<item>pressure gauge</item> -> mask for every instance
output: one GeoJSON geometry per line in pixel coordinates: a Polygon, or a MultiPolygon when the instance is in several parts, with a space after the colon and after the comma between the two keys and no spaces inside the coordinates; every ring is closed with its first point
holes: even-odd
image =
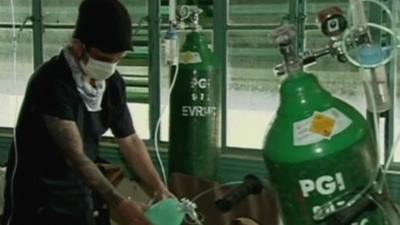
{"type": "Polygon", "coordinates": [[[334,6],[323,10],[319,12],[318,19],[321,26],[321,29],[323,33],[327,36],[332,37],[341,35],[347,28],[347,21],[343,14],[342,10],[338,7],[334,6]]]}
{"type": "Polygon", "coordinates": [[[191,14],[191,10],[190,6],[186,5],[180,5],[182,6],[178,6],[176,10],[177,11],[177,15],[180,19],[181,20],[185,20],[189,18],[191,14]]]}

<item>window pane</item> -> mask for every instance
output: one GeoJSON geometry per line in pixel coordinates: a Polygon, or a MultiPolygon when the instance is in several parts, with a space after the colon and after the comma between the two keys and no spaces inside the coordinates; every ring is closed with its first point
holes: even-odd
{"type": "Polygon", "coordinates": [[[288,0],[271,0],[267,1],[263,0],[230,0],[228,12],[229,14],[229,24],[249,24],[253,25],[258,24],[280,24],[287,15],[289,11],[289,7],[288,0]]]}
{"type": "Polygon", "coordinates": [[[148,1],[146,0],[121,0],[124,4],[128,10],[131,16],[133,25],[134,24],[138,24],[141,18],[142,18],[148,15],[148,1]]]}
{"type": "Polygon", "coordinates": [[[43,22],[46,24],[74,24],[76,20],[78,13],[78,7],[81,1],[82,0],[67,0],[69,1],[61,0],[42,0],[42,6],[43,22]]]}
{"type": "MultiPolygon", "coordinates": [[[[326,56],[318,59],[317,64],[307,68],[306,70],[315,74],[319,79],[321,85],[334,95],[344,100],[358,109],[361,113],[365,114],[366,110],[364,91],[362,82],[362,78],[357,68],[355,68],[351,63],[339,63],[335,57],[326,56]]],[[[319,30],[306,32],[306,50],[325,48],[329,41],[329,38],[324,36],[319,30]]]]}
{"type": "Polygon", "coordinates": [[[22,23],[26,17],[30,16],[32,13],[31,7],[32,3],[31,1],[21,0],[16,0],[12,1],[8,0],[0,0],[0,23],[11,23],[12,21],[12,17],[11,2],[13,2],[13,4],[15,15],[15,22],[18,23],[22,23]]]}
{"type": "Polygon", "coordinates": [[[318,18],[317,18],[320,11],[330,7],[336,6],[340,8],[343,12],[345,16],[347,15],[347,11],[349,4],[349,0],[307,0],[306,3],[306,15],[307,13],[306,22],[308,24],[318,24],[318,18]]]}
{"type": "Polygon", "coordinates": [[[149,119],[149,106],[148,104],[130,103],[128,105],[130,112],[132,116],[133,123],[135,127],[135,129],[139,136],[143,139],[148,139],[150,138],[149,119]]]}
{"type": "Polygon", "coordinates": [[[230,31],[228,34],[228,61],[229,65],[228,69],[227,112],[227,145],[231,147],[237,147],[261,149],[264,135],[267,128],[277,108],[279,99],[278,92],[278,79],[274,76],[272,68],[281,61],[278,49],[269,43],[267,39],[268,31],[259,31],[245,30],[243,31],[230,31]]]}
{"type": "Polygon", "coordinates": [[[18,33],[17,45],[16,66],[14,70],[14,59],[13,42],[12,44],[13,37],[11,29],[0,29],[0,41],[2,47],[0,49],[0,65],[2,69],[0,75],[0,101],[2,105],[0,108],[0,127],[14,127],[16,117],[23,95],[24,95],[27,82],[33,71],[32,34],[28,29],[18,33]]]}
{"type": "MultiPolygon", "coordinates": [[[[81,0],[67,0],[69,1],[61,0],[42,0],[43,10],[43,15],[44,23],[49,24],[75,24],[78,13],[79,3],[80,5],[81,0]]],[[[147,14],[147,7],[148,1],[142,0],[121,0],[124,4],[128,10],[131,16],[133,24],[137,24],[141,18],[147,14]]]]}
{"type": "Polygon", "coordinates": [[[43,35],[44,60],[45,61],[49,60],[52,57],[59,54],[60,50],[68,44],[71,39],[73,30],[67,29],[46,29],[43,35]]]}

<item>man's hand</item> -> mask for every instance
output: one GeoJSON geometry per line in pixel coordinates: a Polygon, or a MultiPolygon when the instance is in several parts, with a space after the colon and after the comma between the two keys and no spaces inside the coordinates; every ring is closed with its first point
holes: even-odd
{"type": "Polygon", "coordinates": [[[145,218],[144,213],[144,208],[140,203],[132,201],[128,199],[124,199],[119,205],[114,208],[111,209],[111,215],[114,221],[121,225],[151,225],[151,223],[145,218]]]}
{"type": "Polygon", "coordinates": [[[122,153],[127,161],[131,167],[139,176],[141,180],[140,186],[143,187],[145,192],[156,201],[162,200],[167,198],[171,198],[175,197],[165,186],[153,164],[146,147],[143,142],[137,134],[134,134],[127,137],[117,139],[119,145],[122,153]]]}
{"type": "Polygon", "coordinates": [[[153,195],[153,198],[155,202],[159,201],[169,198],[176,198],[167,188],[163,186],[163,187],[158,190],[155,191],[153,195]]]}

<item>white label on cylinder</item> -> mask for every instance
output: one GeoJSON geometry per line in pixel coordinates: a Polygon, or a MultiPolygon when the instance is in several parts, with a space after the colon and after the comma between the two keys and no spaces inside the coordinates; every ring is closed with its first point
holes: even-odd
{"type": "Polygon", "coordinates": [[[180,53],[179,62],[182,64],[192,64],[201,63],[202,61],[200,54],[197,52],[192,52],[188,51],[186,52],[182,52],[180,53]]]}
{"type": "Polygon", "coordinates": [[[332,137],[337,134],[343,131],[352,123],[351,119],[334,107],[329,109],[321,112],[316,111],[312,116],[303,120],[295,122],[293,125],[293,138],[294,146],[299,146],[313,144],[332,137]]]}

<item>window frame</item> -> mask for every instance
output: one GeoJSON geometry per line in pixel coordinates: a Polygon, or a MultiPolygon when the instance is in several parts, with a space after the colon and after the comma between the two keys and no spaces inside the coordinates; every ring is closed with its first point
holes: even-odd
{"type": "MultiPolygon", "coordinates": [[[[255,25],[249,24],[231,25],[228,20],[229,14],[229,0],[222,1],[216,0],[211,2],[214,10],[219,13],[214,14],[212,27],[213,31],[213,38],[214,52],[220,60],[222,68],[222,93],[221,142],[222,154],[245,155],[251,155],[255,157],[261,157],[263,152],[255,149],[227,147],[226,127],[227,123],[227,57],[227,43],[228,31],[246,29],[254,29],[258,30],[273,29],[278,26],[272,25],[255,25]]],[[[162,24],[161,0],[155,1],[148,1],[148,24],[146,28],[148,29],[148,41],[149,45],[148,50],[149,57],[148,66],[148,81],[149,95],[147,104],[149,105],[149,122],[150,138],[148,142],[154,143],[154,132],[160,113],[160,99],[161,49],[160,44],[162,24]]],[[[31,24],[16,24],[16,28],[32,29],[33,35],[33,54],[34,70],[43,63],[43,32],[47,29],[73,29],[74,25],[69,25],[61,24],[57,25],[51,24],[44,24],[42,16],[42,0],[32,0],[32,9],[31,24]]],[[[300,51],[304,50],[305,36],[305,31],[319,28],[317,26],[304,23],[306,6],[306,0],[298,0],[296,1],[289,1],[289,11],[287,17],[290,23],[294,24],[299,32],[297,36],[296,45],[296,49],[300,51]]],[[[387,133],[388,141],[385,146],[385,155],[387,158],[388,150],[393,146],[395,139],[395,132],[398,128],[394,122],[396,115],[396,111],[393,107],[385,117],[388,123],[385,129],[387,133]]],[[[394,82],[397,78],[397,61],[388,64],[390,87],[390,91],[393,97],[397,90],[396,84],[394,82]]],[[[380,13],[373,13],[374,17],[370,19],[379,22],[383,19],[380,13]]],[[[0,25],[1,28],[12,29],[12,24],[4,23],[0,25]]],[[[400,168],[400,162],[394,162],[392,167],[396,169],[400,168]]],[[[395,5],[397,1],[388,0],[388,5],[395,5]]],[[[133,25],[132,28],[136,29],[138,25],[133,25]]],[[[395,104],[397,102],[396,98],[393,98],[395,104]]]]}

